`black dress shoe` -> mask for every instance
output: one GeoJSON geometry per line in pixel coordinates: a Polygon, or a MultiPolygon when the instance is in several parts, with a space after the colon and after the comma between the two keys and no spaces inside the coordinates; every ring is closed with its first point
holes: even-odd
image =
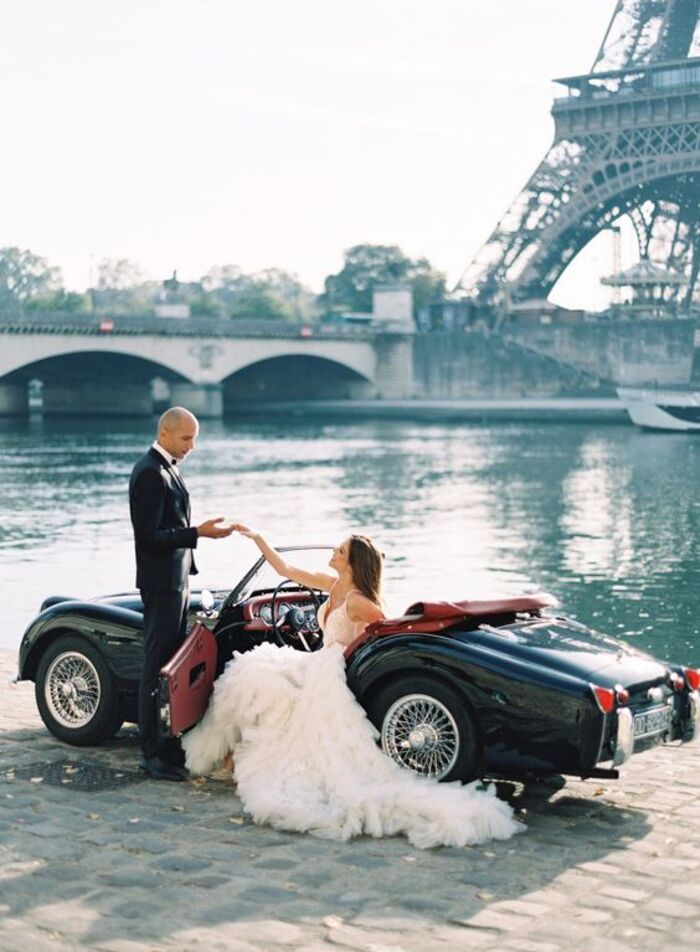
{"type": "Polygon", "coordinates": [[[185,753],[178,739],[172,739],[160,745],[157,755],[164,761],[173,766],[181,768],[185,766],[185,753]]]}
{"type": "Polygon", "coordinates": [[[159,756],[144,757],[139,764],[139,769],[143,771],[153,779],[159,780],[178,781],[184,781],[188,776],[187,771],[182,768],[172,765],[159,756]]]}

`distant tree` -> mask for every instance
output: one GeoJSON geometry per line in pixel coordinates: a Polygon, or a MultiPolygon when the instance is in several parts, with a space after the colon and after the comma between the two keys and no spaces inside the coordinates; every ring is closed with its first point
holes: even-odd
{"type": "Polygon", "coordinates": [[[128,259],[114,259],[104,258],[97,264],[97,282],[96,286],[99,291],[123,291],[133,289],[143,284],[146,279],[142,270],[138,264],[128,259]]]}
{"type": "Polygon", "coordinates": [[[92,291],[95,307],[101,311],[117,314],[144,314],[152,311],[155,296],[162,287],[159,283],[147,280],[140,266],[129,259],[113,259],[105,258],[98,263],[96,287],[92,291]]]}
{"type": "Polygon", "coordinates": [[[414,315],[427,304],[443,296],[445,291],[445,275],[434,269],[427,258],[410,259],[396,246],[362,244],[349,248],[344,255],[344,265],[341,271],[326,278],[320,303],[326,312],[342,311],[372,312],[372,292],[376,286],[400,282],[410,285],[413,291],[414,315]]]}
{"type": "Polygon", "coordinates": [[[315,295],[301,283],[296,276],[280,269],[273,268],[247,275],[238,267],[231,264],[212,268],[200,281],[205,292],[220,304],[222,312],[234,318],[247,319],[302,321],[311,319],[314,315],[315,295]]]}
{"type": "Polygon", "coordinates": [[[11,307],[23,307],[36,298],[49,295],[61,289],[61,274],[58,268],[50,266],[45,258],[35,255],[31,251],[13,247],[0,248],[0,306],[11,307]]]}
{"type": "Polygon", "coordinates": [[[190,312],[193,317],[218,317],[222,315],[222,308],[220,303],[212,294],[205,293],[200,284],[195,285],[190,286],[191,289],[186,296],[190,307],[190,312]]]}
{"type": "Polygon", "coordinates": [[[201,280],[202,287],[207,292],[226,292],[235,291],[239,281],[244,277],[243,273],[240,268],[234,265],[229,264],[221,266],[214,266],[205,274],[201,280]]]}
{"type": "Polygon", "coordinates": [[[295,321],[295,316],[293,310],[289,304],[272,293],[259,287],[249,287],[236,295],[231,307],[231,317],[238,319],[253,320],[276,320],[295,321]]]}
{"type": "Polygon", "coordinates": [[[62,288],[51,295],[33,297],[26,302],[26,309],[36,311],[57,311],[65,313],[77,313],[86,312],[91,309],[91,302],[88,294],[76,292],[69,292],[62,288]]]}

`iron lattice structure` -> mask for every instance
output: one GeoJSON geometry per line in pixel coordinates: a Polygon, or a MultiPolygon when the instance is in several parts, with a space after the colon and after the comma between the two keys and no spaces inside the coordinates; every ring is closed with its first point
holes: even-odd
{"type": "Polygon", "coordinates": [[[566,88],[566,95],[556,99],[551,110],[555,121],[554,141],[543,160],[454,289],[484,308],[501,310],[507,303],[546,297],[571,260],[601,231],[627,215],[636,230],[640,256],[688,279],[667,289],[680,311],[690,310],[700,265],[700,0],[618,0],[609,26],[590,73],[556,80],[566,88]]]}

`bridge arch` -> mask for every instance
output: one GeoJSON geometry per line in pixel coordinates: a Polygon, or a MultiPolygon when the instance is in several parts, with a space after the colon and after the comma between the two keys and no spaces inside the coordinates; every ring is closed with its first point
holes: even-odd
{"type": "Polygon", "coordinates": [[[113,352],[109,350],[85,350],[71,351],[66,348],[64,352],[29,361],[5,374],[0,380],[0,387],[14,398],[15,407],[21,411],[22,402],[40,406],[45,414],[116,415],[150,415],[169,402],[171,394],[178,384],[188,383],[188,378],[160,362],[156,362],[133,353],[113,352]]]}
{"type": "Polygon", "coordinates": [[[295,360],[299,358],[318,359],[339,368],[344,367],[348,372],[366,380],[374,380],[377,367],[377,355],[373,341],[365,339],[327,339],[301,336],[297,339],[268,337],[238,341],[235,348],[222,348],[215,340],[204,342],[202,350],[209,349],[212,365],[216,370],[219,381],[224,382],[248,367],[279,358],[286,360],[295,360]]]}
{"type": "MultiPolygon", "coordinates": [[[[3,380],[14,371],[20,371],[30,363],[35,364],[43,360],[85,354],[98,355],[109,354],[142,361],[153,365],[168,373],[177,375],[181,380],[192,380],[193,355],[183,348],[168,348],[167,363],[163,360],[163,339],[155,334],[150,336],[78,334],[73,333],[63,334],[53,332],[44,334],[34,332],[29,339],[24,333],[3,334],[3,353],[0,365],[3,380]],[[27,341],[31,339],[31,362],[27,358],[27,341]]],[[[196,346],[196,341],[189,340],[190,345],[196,346]]]]}
{"type": "Polygon", "coordinates": [[[366,398],[373,396],[375,391],[373,380],[344,362],[305,352],[292,352],[248,362],[239,368],[222,381],[225,410],[230,411],[240,404],[255,402],[296,400],[366,398]]]}

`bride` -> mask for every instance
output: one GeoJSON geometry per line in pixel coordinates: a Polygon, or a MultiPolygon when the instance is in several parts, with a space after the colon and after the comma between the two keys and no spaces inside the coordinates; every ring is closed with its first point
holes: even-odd
{"type": "Polygon", "coordinates": [[[323,649],[311,654],[265,643],[246,653],[236,653],[217,682],[203,720],[182,739],[188,769],[194,774],[206,774],[224,761],[232,769],[239,796],[255,822],[340,840],[364,833],[376,837],[404,833],[415,847],[470,845],[492,839],[506,839],[524,828],[514,820],[511,807],[496,798],[494,790],[477,784],[440,784],[405,771],[383,754],[376,742],[378,734],[346,684],[343,651],[369,623],[384,618],[381,606],[382,553],[368,536],[352,535],[335,548],[328,564],[335,574],[309,572],[289,564],[259,533],[239,524],[233,528],[254,541],[271,566],[283,577],[329,593],[317,616],[324,636],[323,649]]]}

